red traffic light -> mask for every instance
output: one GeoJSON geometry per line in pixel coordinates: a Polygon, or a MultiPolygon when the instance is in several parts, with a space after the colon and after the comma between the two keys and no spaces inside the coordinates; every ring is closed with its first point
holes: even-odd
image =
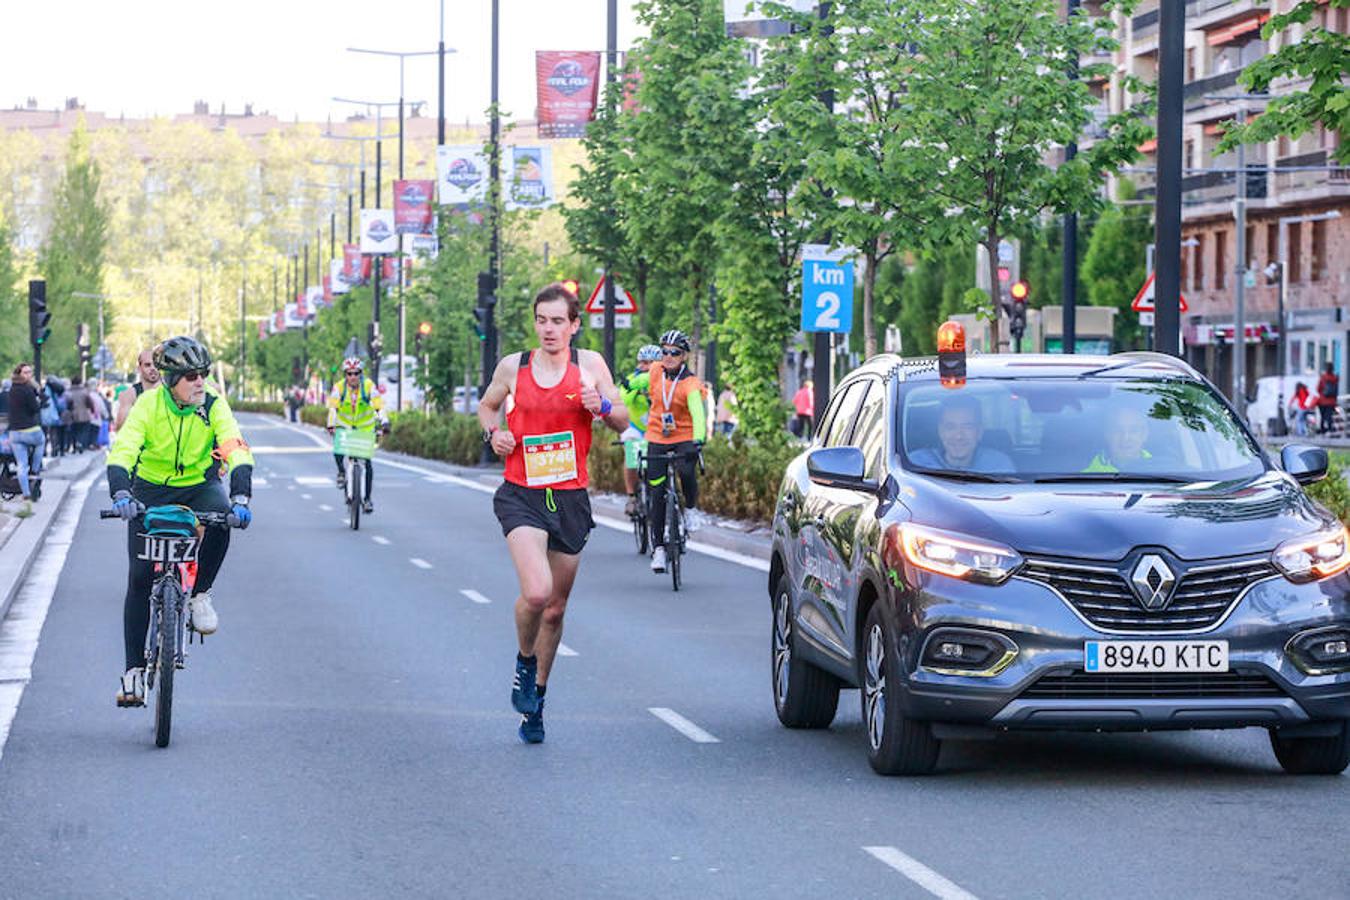
{"type": "Polygon", "coordinates": [[[432,323],[423,320],[418,327],[418,333],[422,335],[430,335],[432,331],[432,323]]]}
{"type": "Polygon", "coordinates": [[[1024,280],[1020,280],[1011,285],[1010,290],[1010,294],[1013,300],[1019,302],[1024,302],[1028,299],[1030,291],[1029,284],[1024,280]]]}
{"type": "Polygon", "coordinates": [[[997,277],[1000,282],[1006,282],[1010,280],[1011,276],[1011,271],[1008,267],[1000,266],[997,270],[997,277]]]}
{"type": "Polygon", "coordinates": [[[561,283],[566,290],[574,296],[578,294],[580,286],[578,281],[575,279],[564,279],[561,283]]]}

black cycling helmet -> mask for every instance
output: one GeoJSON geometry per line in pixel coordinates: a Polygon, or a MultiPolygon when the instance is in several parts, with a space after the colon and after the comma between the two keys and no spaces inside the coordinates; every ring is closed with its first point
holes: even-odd
{"type": "Polygon", "coordinates": [[[661,335],[659,342],[662,346],[674,346],[688,354],[691,350],[691,343],[689,338],[685,333],[678,329],[671,329],[661,335]]]}
{"type": "Polygon", "coordinates": [[[157,346],[153,353],[153,361],[156,368],[162,372],[167,385],[172,388],[186,373],[198,371],[208,372],[213,362],[209,352],[199,341],[187,336],[178,336],[166,340],[157,346]]]}

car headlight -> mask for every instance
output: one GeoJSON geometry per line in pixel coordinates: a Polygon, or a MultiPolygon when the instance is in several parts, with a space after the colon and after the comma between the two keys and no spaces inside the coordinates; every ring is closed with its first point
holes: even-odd
{"type": "Polygon", "coordinates": [[[1334,528],[1308,536],[1285,541],[1275,549],[1271,561],[1290,581],[1305,582],[1326,578],[1339,573],[1350,567],[1350,537],[1344,524],[1334,528]]]}
{"type": "Polygon", "coordinates": [[[998,584],[1007,579],[1022,563],[1022,556],[1007,546],[912,523],[905,523],[893,527],[901,553],[908,562],[918,568],[951,577],[989,584],[998,584]]]}

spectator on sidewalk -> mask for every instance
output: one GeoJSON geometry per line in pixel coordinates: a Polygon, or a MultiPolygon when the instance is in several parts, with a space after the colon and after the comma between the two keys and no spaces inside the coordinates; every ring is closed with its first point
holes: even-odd
{"type": "Polygon", "coordinates": [[[1316,406],[1316,399],[1308,388],[1306,383],[1299,381],[1296,385],[1293,393],[1288,403],[1289,415],[1295,436],[1306,436],[1309,431],[1309,421],[1313,410],[1316,406]]]}
{"type": "Polygon", "coordinates": [[[795,415],[791,429],[793,434],[798,437],[809,440],[812,436],[814,409],[814,381],[807,379],[795,394],[793,400],[795,415]]]}
{"type": "Polygon", "coordinates": [[[1333,362],[1327,362],[1324,371],[1320,376],[1317,385],[1317,398],[1316,403],[1320,413],[1320,434],[1327,434],[1332,431],[1334,414],[1338,402],[1339,388],[1339,379],[1335,372],[1333,362]]]}
{"type": "Polygon", "coordinates": [[[39,391],[33,383],[33,369],[31,364],[24,362],[14,367],[9,395],[9,436],[11,449],[16,461],[17,476],[22,496],[25,501],[25,513],[30,513],[34,493],[31,477],[41,474],[45,441],[45,437],[40,424],[41,401],[39,391]]]}
{"type": "Polygon", "coordinates": [[[94,402],[81,377],[77,375],[71,378],[71,386],[67,393],[67,401],[69,408],[70,422],[68,426],[68,447],[75,452],[82,452],[87,448],[89,438],[88,429],[94,413],[94,402]]]}
{"type": "Polygon", "coordinates": [[[714,421],[716,432],[728,438],[733,433],[739,422],[736,411],[737,399],[736,395],[729,385],[725,385],[718,396],[714,421]]]}

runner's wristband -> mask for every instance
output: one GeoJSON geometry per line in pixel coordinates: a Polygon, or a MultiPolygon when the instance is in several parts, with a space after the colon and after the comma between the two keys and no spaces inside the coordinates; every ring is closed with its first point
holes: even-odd
{"type": "Polygon", "coordinates": [[[613,410],[613,403],[607,398],[602,398],[600,410],[596,418],[600,418],[608,415],[613,410]]]}

